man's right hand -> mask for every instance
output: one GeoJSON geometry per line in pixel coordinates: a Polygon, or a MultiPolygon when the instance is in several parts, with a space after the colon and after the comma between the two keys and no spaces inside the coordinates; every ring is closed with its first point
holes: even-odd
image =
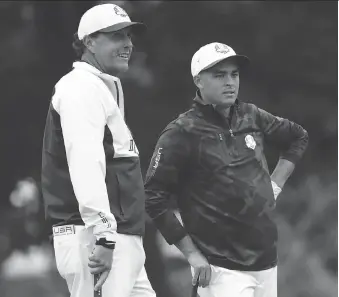
{"type": "Polygon", "coordinates": [[[198,283],[199,286],[204,287],[208,286],[211,278],[211,268],[207,260],[203,254],[202,254],[198,248],[196,248],[192,240],[188,234],[185,236],[175,244],[177,248],[181,251],[190,264],[194,271],[193,280],[192,282],[194,287],[198,283]]]}
{"type": "Polygon", "coordinates": [[[207,260],[199,251],[194,251],[196,252],[190,253],[187,257],[187,259],[189,263],[193,268],[194,269],[194,273],[192,282],[193,286],[198,282],[198,286],[204,287],[208,286],[211,279],[211,268],[207,260]]]}
{"type": "Polygon", "coordinates": [[[110,249],[96,244],[92,252],[89,257],[89,261],[88,265],[90,269],[91,274],[101,274],[94,288],[95,292],[96,291],[100,290],[107,278],[111,269],[112,264],[113,260],[113,249],[110,249]]]}

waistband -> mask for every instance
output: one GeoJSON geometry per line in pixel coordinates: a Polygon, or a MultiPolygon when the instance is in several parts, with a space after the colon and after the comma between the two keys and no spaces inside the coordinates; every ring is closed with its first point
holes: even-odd
{"type": "Polygon", "coordinates": [[[208,262],[213,265],[221,267],[232,270],[247,271],[257,271],[266,270],[274,267],[278,265],[277,264],[278,260],[276,259],[267,263],[260,263],[248,266],[236,263],[227,259],[221,259],[212,257],[208,257],[208,262]]]}
{"type": "MultiPolygon", "coordinates": [[[[61,236],[64,236],[78,234],[82,231],[85,231],[81,233],[85,233],[89,235],[93,235],[92,232],[93,232],[92,227],[88,228],[85,227],[85,225],[79,225],[70,224],[66,225],[54,226],[52,228],[52,234],[50,239],[53,240],[53,238],[61,236]]],[[[119,236],[123,236],[139,238],[143,239],[143,236],[136,234],[132,234],[118,233],[119,236]]]]}
{"type": "Polygon", "coordinates": [[[64,225],[60,226],[54,226],[52,227],[53,233],[53,237],[60,236],[70,235],[78,233],[80,231],[85,229],[86,227],[82,225],[64,225]]]}

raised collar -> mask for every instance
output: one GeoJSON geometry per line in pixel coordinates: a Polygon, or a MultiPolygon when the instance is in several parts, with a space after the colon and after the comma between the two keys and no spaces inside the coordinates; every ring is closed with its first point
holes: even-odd
{"type": "Polygon", "coordinates": [[[101,71],[95,67],[88,63],[84,61],[77,61],[73,63],[73,68],[78,69],[84,70],[94,74],[97,76],[101,77],[115,81],[119,81],[120,80],[118,77],[110,75],[101,71]]]}
{"type": "MultiPolygon", "coordinates": [[[[209,104],[204,102],[201,96],[200,91],[201,90],[197,90],[196,95],[193,100],[195,102],[201,105],[205,106],[209,106],[215,108],[213,109],[217,109],[215,104],[209,104]]],[[[234,103],[231,107],[234,106],[238,111],[239,107],[239,99],[237,98],[234,103]]]]}
{"type": "Polygon", "coordinates": [[[91,73],[101,79],[108,89],[112,95],[118,106],[123,117],[125,113],[124,108],[124,98],[123,91],[120,79],[119,78],[102,72],[98,69],[90,64],[84,61],[77,61],[73,63],[74,70],[75,69],[80,69],[88,72],[91,73]]]}

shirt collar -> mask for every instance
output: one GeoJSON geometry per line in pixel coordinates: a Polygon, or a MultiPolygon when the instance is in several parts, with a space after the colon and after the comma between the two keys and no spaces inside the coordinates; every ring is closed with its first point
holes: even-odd
{"type": "MultiPolygon", "coordinates": [[[[213,107],[214,110],[218,110],[217,106],[215,104],[211,104],[204,102],[201,96],[200,90],[197,90],[195,98],[194,97],[193,101],[201,105],[213,107]]],[[[239,110],[239,99],[237,98],[234,103],[231,107],[234,106],[236,110],[239,110]]]]}
{"type": "Polygon", "coordinates": [[[108,74],[101,71],[92,65],[84,61],[77,61],[73,63],[73,68],[78,69],[84,70],[94,74],[100,77],[105,77],[103,78],[110,79],[116,81],[117,81],[121,80],[119,78],[108,74]]]}

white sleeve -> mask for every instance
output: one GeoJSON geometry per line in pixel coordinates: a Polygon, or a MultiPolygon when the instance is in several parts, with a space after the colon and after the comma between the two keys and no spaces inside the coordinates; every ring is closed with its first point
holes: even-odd
{"type": "Polygon", "coordinates": [[[87,228],[94,227],[93,232],[96,238],[105,237],[109,240],[115,241],[117,226],[116,220],[111,212],[105,180],[106,172],[106,164],[103,143],[104,132],[106,123],[106,113],[102,98],[102,91],[94,85],[80,87],[73,87],[72,92],[62,94],[58,101],[59,112],[70,175],[75,195],[78,201],[80,214],[87,228]]]}

